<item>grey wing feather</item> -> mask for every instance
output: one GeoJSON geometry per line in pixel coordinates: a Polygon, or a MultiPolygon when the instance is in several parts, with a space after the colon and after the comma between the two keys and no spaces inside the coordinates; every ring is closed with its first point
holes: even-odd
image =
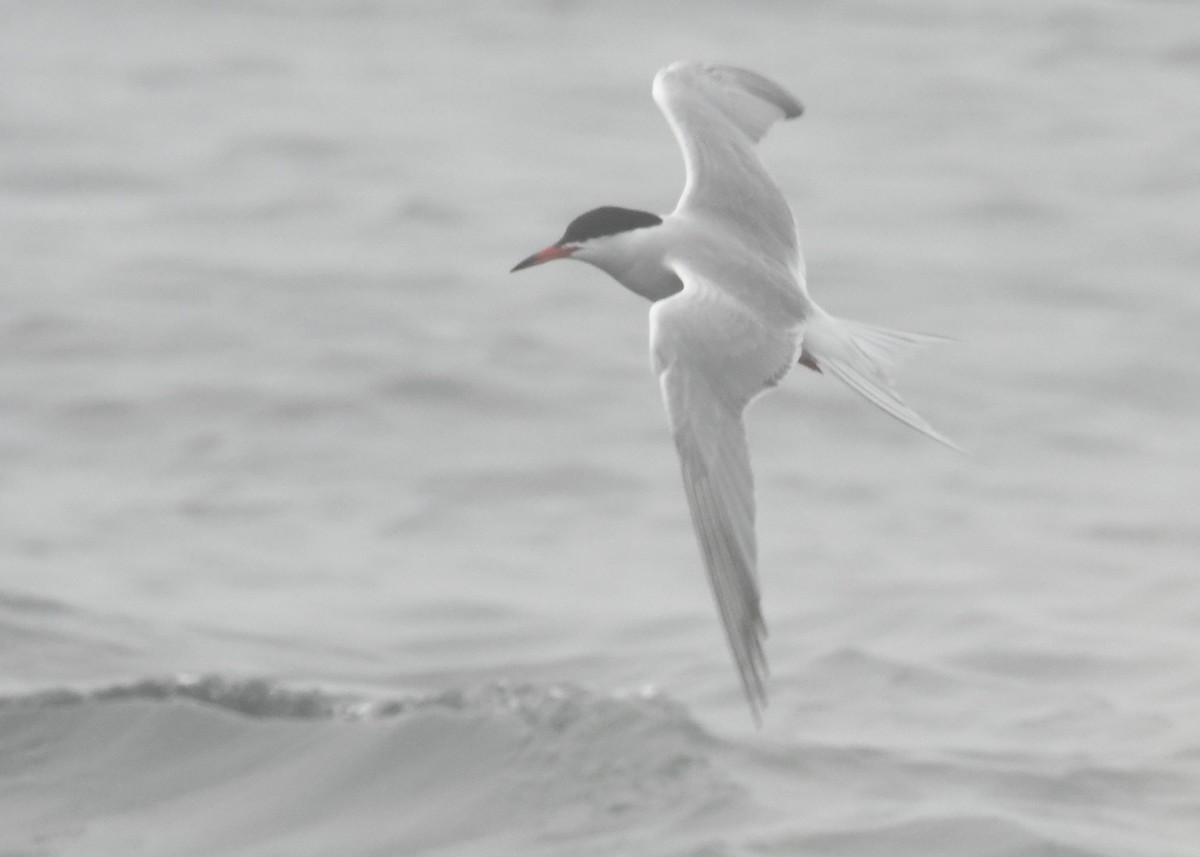
{"type": "Polygon", "coordinates": [[[775,82],[757,73],[737,67],[722,65],[709,65],[709,71],[720,80],[727,81],[734,86],[760,99],[776,106],[782,111],[784,120],[799,117],[803,112],[803,106],[794,95],[775,82]]]}
{"type": "Polygon", "coordinates": [[[779,121],[799,117],[804,110],[798,99],[780,85],[756,72],[737,67],[713,63],[684,61],[675,63],[659,72],[654,82],[654,96],[664,111],[668,111],[667,103],[677,100],[686,103],[689,97],[719,111],[724,117],[753,143],[760,141],[772,125],[779,121]]]}
{"type": "Polygon", "coordinates": [[[650,312],[652,353],[680,462],[687,501],[703,560],[745,694],[757,723],[766,700],[766,660],[763,646],[766,633],[758,585],[753,478],[743,417],[746,406],[792,367],[798,346],[792,333],[764,325],[739,301],[696,272],[676,262],[674,269],[685,285],[682,292],[654,304],[650,312]]]}
{"type": "Polygon", "coordinates": [[[745,695],[757,724],[761,719],[761,710],[765,706],[767,665],[763,644],[766,633],[756,572],[757,553],[754,532],[753,482],[744,427],[740,412],[732,413],[714,394],[695,388],[700,379],[676,376],[669,370],[660,377],[681,465],[686,497],[708,576],[745,695]]]}
{"type": "Polygon", "coordinates": [[[785,198],[765,169],[754,147],[774,123],[801,115],[802,108],[798,100],[779,85],[757,73],[735,67],[708,63],[678,62],[660,71],[654,80],[653,95],[675,135],[683,153],[687,178],[676,212],[716,222],[726,232],[740,236],[744,243],[773,258],[790,263],[798,256],[794,219],[785,198]]]}

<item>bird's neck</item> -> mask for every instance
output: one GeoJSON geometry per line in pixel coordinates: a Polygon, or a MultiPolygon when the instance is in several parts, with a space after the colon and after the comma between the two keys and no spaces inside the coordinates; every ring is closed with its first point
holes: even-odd
{"type": "Polygon", "coordinates": [[[608,237],[595,253],[583,255],[582,259],[603,270],[632,292],[652,301],[656,301],[673,295],[682,288],[682,283],[672,269],[666,264],[667,246],[667,231],[665,224],[632,230],[608,237]]]}

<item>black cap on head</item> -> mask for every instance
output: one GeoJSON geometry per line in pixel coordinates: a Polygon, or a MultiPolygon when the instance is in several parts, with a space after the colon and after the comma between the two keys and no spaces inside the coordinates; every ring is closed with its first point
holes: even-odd
{"type": "Polygon", "coordinates": [[[587,212],[574,219],[568,226],[558,245],[582,243],[591,239],[661,224],[662,218],[652,213],[612,206],[604,206],[587,212]]]}

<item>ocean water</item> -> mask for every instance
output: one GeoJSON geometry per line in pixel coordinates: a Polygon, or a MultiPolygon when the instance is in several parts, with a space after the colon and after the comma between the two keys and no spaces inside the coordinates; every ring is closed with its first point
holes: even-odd
{"type": "Polygon", "coordinates": [[[0,2],[0,855],[20,855],[588,855],[892,857],[1190,857],[1200,851],[1200,214],[1200,9],[1187,2],[920,0],[911,3],[345,2],[334,0],[0,2]],[[654,71],[680,57],[750,65],[787,85],[808,109],[763,142],[764,157],[795,207],[815,298],[839,315],[954,337],[906,367],[909,402],[972,452],[960,457],[895,424],[826,378],[799,371],[751,411],[772,699],[761,731],[750,720],[709,598],[646,348],[646,305],[588,266],[559,264],[509,277],[507,270],[596,204],[670,211],[683,181],[678,151],[648,92],[654,71]]]}

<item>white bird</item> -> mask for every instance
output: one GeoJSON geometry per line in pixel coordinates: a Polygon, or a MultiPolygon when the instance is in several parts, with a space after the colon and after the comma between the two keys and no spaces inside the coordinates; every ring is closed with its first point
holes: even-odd
{"type": "Polygon", "coordinates": [[[743,416],[751,400],[778,384],[797,362],[819,372],[828,372],[897,419],[951,447],[955,446],[906,405],[893,387],[889,369],[908,351],[933,338],[834,318],[810,298],[792,211],[753,148],[775,122],[800,116],[803,106],[784,88],[757,73],[731,66],[702,62],[676,62],[655,75],[652,92],[683,152],[687,181],[675,211],[665,216],[617,207],[596,208],[574,219],[558,242],[518,263],[513,271],[567,257],[601,268],[628,289],[653,301],[649,312],[651,353],[681,465],[684,487],[703,560],[755,723],[766,703],[764,629],[757,576],[753,482],[743,416]]]}

